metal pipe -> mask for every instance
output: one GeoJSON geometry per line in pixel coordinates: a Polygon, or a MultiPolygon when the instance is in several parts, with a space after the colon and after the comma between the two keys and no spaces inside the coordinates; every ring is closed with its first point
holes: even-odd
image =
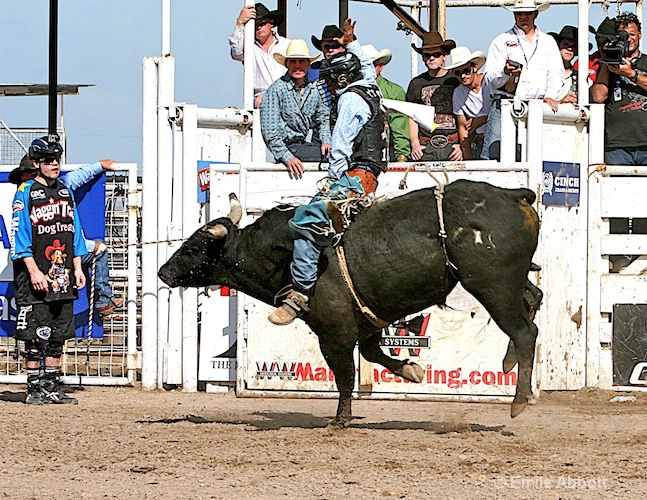
{"type": "Polygon", "coordinates": [[[277,30],[279,35],[287,38],[288,34],[288,28],[287,24],[288,16],[288,5],[287,0],[277,0],[277,9],[285,14],[283,21],[279,25],[277,30]]]}
{"type": "Polygon", "coordinates": [[[48,132],[50,141],[58,141],[57,126],[57,61],[58,5],[58,0],[50,0],[49,33],[49,74],[48,103],[48,132]]]}
{"type": "Polygon", "coordinates": [[[578,40],[576,40],[578,48],[578,80],[577,85],[578,99],[577,101],[580,108],[589,104],[588,70],[589,68],[589,44],[588,39],[589,33],[588,29],[589,23],[589,7],[588,2],[582,1],[578,3],[578,24],[580,28],[578,31],[578,40]]]}
{"type": "Polygon", "coordinates": [[[343,26],[345,21],[349,16],[349,4],[348,0],[339,0],[339,26],[343,28],[343,26]]]}
{"type": "Polygon", "coordinates": [[[161,42],[162,50],[162,56],[166,56],[170,55],[171,51],[171,0],[162,0],[162,38],[161,42]]]}
{"type": "MultiPolygon", "coordinates": [[[[255,97],[254,94],[254,66],[255,24],[252,19],[244,26],[244,56],[243,79],[243,107],[246,109],[253,109],[255,97]]],[[[254,0],[245,0],[245,6],[254,6],[254,0]]]]}
{"type": "Polygon", "coordinates": [[[253,120],[253,114],[248,111],[235,108],[218,109],[206,108],[198,108],[197,113],[197,122],[199,127],[251,127],[253,120]]]}
{"type": "MultiPolygon", "coordinates": [[[[184,105],[182,132],[182,213],[181,238],[189,238],[199,227],[199,214],[196,193],[196,177],[198,156],[196,145],[198,141],[198,107],[194,105],[184,105]]],[[[182,387],[184,392],[196,392],[198,385],[198,291],[195,287],[182,290],[182,307],[183,311],[181,328],[182,334],[182,387]]]]}
{"type": "Polygon", "coordinates": [[[136,381],[136,373],[139,366],[131,366],[131,360],[136,359],[137,349],[137,280],[133,278],[136,273],[137,263],[137,235],[138,219],[137,219],[139,204],[138,195],[138,181],[137,164],[132,163],[128,167],[128,233],[127,240],[128,244],[127,255],[127,265],[128,269],[134,271],[129,278],[127,282],[127,294],[128,298],[127,307],[127,352],[128,356],[127,371],[127,376],[130,384],[134,385],[136,381]]]}
{"type": "MultiPolygon", "coordinates": [[[[158,153],[157,149],[158,79],[158,57],[145,57],[143,61],[143,69],[142,164],[142,241],[158,241],[157,222],[157,163],[158,153]]],[[[157,303],[157,273],[158,265],[156,245],[143,245],[141,252],[142,280],[142,337],[141,341],[142,355],[142,389],[153,390],[157,388],[158,372],[157,303]]]]}
{"type": "Polygon", "coordinates": [[[439,4],[438,0],[431,0],[428,13],[429,19],[428,18],[429,24],[429,31],[439,31],[439,4]]]}

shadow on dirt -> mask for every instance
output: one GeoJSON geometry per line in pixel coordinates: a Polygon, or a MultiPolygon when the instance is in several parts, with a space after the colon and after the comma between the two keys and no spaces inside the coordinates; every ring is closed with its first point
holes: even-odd
{"type": "Polygon", "coordinates": [[[22,403],[25,401],[26,393],[23,391],[14,392],[12,391],[0,391],[0,401],[10,402],[17,403],[22,403]]]}
{"type": "MultiPolygon", "coordinates": [[[[304,413],[294,413],[258,412],[253,414],[263,418],[258,420],[254,419],[216,419],[206,418],[196,415],[188,415],[183,417],[154,420],[139,420],[135,423],[152,424],[172,424],[186,422],[197,424],[210,424],[241,425],[253,427],[249,430],[278,430],[282,428],[300,428],[305,429],[326,428],[331,421],[332,417],[319,417],[304,413]]],[[[498,433],[504,436],[514,436],[513,432],[505,430],[505,426],[486,426],[478,424],[451,422],[390,421],[376,423],[360,422],[364,417],[355,417],[350,425],[350,429],[397,430],[419,430],[428,431],[438,435],[453,433],[488,432],[498,433]]]]}

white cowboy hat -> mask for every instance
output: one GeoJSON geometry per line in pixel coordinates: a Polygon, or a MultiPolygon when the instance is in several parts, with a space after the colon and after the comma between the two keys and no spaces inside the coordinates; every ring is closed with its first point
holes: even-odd
{"type": "Polygon", "coordinates": [[[509,11],[514,13],[531,12],[537,11],[542,12],[550,7],[550,3],[538,2],[535,0],[515,0],[514,4],[510,6],[503,5],[502,7],[509,11]]]}
{"type": "Polygon", "coordinates": [[[274,59],[281,65],[285,65],[286,59],[307,59],[312,62],[319,58],[319,55],[314,56],[310,56],[305,40],[299,39],[293,39],[289,44],[286,50],[286,54],[284,55],[277,53],[273,54],[274,59]]]}
{"type": "Polygon", "coordinates": [[[375,64],[382,64],[387,65],[391,60],[393,55],[391,50],[387,49],[383,49],[379,52],[372,44],[360,46],[365,55],[375,64]]]}
{"type": "Polygon", "coordinates": [[[475,63],[480,69],[484,66],[486,59],[486,54],[482,51],[476,51],[472,53],[468,47],[460,46],[451,50],[449,54],[451,60],[451,64],[443,67],[446,70],[450,70],[462,66],[471,62],[475,63]]]}

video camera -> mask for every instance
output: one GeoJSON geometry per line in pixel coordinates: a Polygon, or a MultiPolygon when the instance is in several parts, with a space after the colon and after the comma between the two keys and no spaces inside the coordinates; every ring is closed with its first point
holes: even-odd
{"type": "Polygon", "coordinates": [[[629,55],[629,33],[625,30],[618,30],[614,36],[610,36],[608,41],[601,49],[601,62],[612,65],[620,65],[624,63],[623,59],[629,55]]]}

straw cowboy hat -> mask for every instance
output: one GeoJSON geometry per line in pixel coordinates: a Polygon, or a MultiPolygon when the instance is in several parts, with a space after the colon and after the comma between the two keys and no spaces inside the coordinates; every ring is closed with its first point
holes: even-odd
{"type": "Polygon", "coordinates": [[[483,67],[486,60],[486,54],[482,51],[476,51],[472,53],[468,47],[464,46],[460,46],[451,50],[449,55],[451,59],[451,64],[443,67],[443,69],[448,70],[454,69],[469,63],[471,62],[475,64],[480,68],[483,67]]]}
{"type": "Polygon", "coordinates": [[[29,159],[28,155],[24,155],[20,162],[19,166],[11,171],[9,175],[9,182],[19,185],[22,184],[21,176],[26,172],[36,171],[37,169],[34,165],[32,160],[29,159]]]}
{"type": "Polygon", "coordinates": [[[534,0],[515,0],[514,4],[510,6],[503,5],[502,7],[507,10],[514,13],[535,12],[533,11],[541,12],[549,8],[551,4],[542,2],[538,3],[534,0]]]}
{"type": "MultiPolygon", "coordinates": [[[[317,50],[322,51],[321,46],[321,42],[325,40],[334,40],[343,36],[343,32],[338,26],[334,25],[327,25],[323,28],[321,38],[319,39],[314,35],[311,36],[311,41],[313,45],[317,50]]],[[[353,35],[353,40],[357,39],[355,35],[353,35]]]]}
{"type": "Polygon", "coordinates": [[[360,46],[365,55],[375,64],[382,64],[387,65],[391,60],[393,55],[391,50],[387,49],[383,49],[379,52],[372,44],[360,46]]]}
{"type": "Polygon", "coordinates": [[[284,13],[278,10],[271,11],[263,4],[259,2],[255,4],[256,20],[265,19],[271,19],[274,25],[276,26],[282,22],[284,18],[284,13]]]}
{"type": "Polygon", "coordinates": [[[452,40],[444,40],[439,32],[435,31],[431,31],[424,34],[421,47],[417,47],[413,44],[411,44],[412,48],[419,53],[422,54],[423,50],[436,50],[441,49],[447,52],[456,47],[456,43],[452,40]]]}
{"type": "Polygon", "coordinates": [[[310,63],[319,58],[319,55],[314,56],[310,56],[308,52],[308,48],[305,40],[299,39],[293,39],[289,44],[286,50],[286,54],[284,55],[277,53],[273,54],[274,59],[281,65],[285,65],[286,59],[308,59],[310,63]]]}

